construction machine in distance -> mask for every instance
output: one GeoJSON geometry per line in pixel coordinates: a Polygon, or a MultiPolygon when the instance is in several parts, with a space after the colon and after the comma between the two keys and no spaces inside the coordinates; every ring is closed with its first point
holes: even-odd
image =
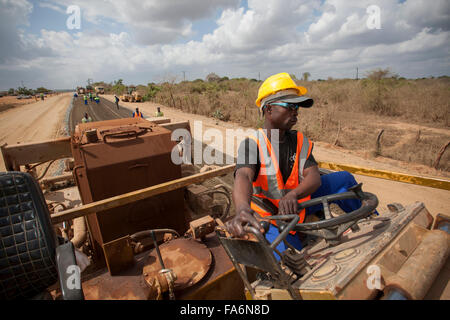
{"type": "Polygon", "coordinates": [[[95,92],[94,87],[90,85],[87,85],[86,88],[86,93],[90,93],[94,94],[95,92]]]}
{"type": "Polygon", "coordinates": [[[132,99],[131,95],[127,93],[122,93],[124,94],[120,95],[120,100],[126,102],[130,102],[131,98],[132,99]]]}
{"type": "Polygon", "coordinates": [[[136,90],[132,92],[130,96],[131,98],[130,97],[130,102],[142,102],[143,100],[143,95],[136,90]]]}
{"type": "Polygon", "coordinates": [[[85,88],[83,87],[77,87],[77,93],[80,94],[85,94],[86,92],[85,88]]]}
{"type": "Polygon", "coordinates": [[[128,86],[125,93],[120,96],[121,101],[128,102],[142,102],[143,100],[143,95],[137,90],[135,86],[128,86]]]}
{"type": "MultiPolygon", "coordinates": [[[[0,256],[0,298],[5,299],[34,297],[45,292],[55,299],[124,299],[147,300],[173,299],[206,300],[259,299],[264,300],[287,299],[424,299],[449,255],[449,217],[440,214],[433,218],[421,202],[405,205],[394,203],[385,208],[378,208],[377,195],[365,192],[360,184],[345,193],[315,199],[302,203],[302,207],[323,204],[323,217],[298,225],[298,216],[272,216],[262,220],[262,228],[275,221],[281,234],[270,244],[260,231],[247,225],[248,239],[236,239],[229,235],[224,223],[232,217],[231,187],[224,179],[234,171],[235,165],[199,168],[191,164],[174,163],[172,156],[177,153],[181,156],[185,149],[170,138],[175,129],[190,131],[189,122],[171,122],[167,118],[156,119],[127,118],[78,124],[72,136],[43,142],[1,146],[7,172],[0,174],[1,206],[0,228],[4,255],[0,256]],[[275,248],[292,230],[303,234],[305,246],[301,251],[289,247],[285,252],[276,252],[275,248]],[[361,209],[343,215],[332,210],[329,202],[356,197],[362,201],[361,209]],[[36,173],[36,166],[65,158],[65,172],[46,178],[36,173]],[[66,269],[83,261],[90,264],[81,273],[81,284],[77,290],[69,290],[66,269]],[[39,263],[28,263],[26,256],[50,266],[44,270],[39,268],[39,263]],[[43,241],[35,243],[37,234],[43,241]],[[23,282],[15,280],[25,278],[30,280],[23,282]],[[282,258],[275,260],[275,252],[282,258]],[[373,214],[377,208],[379,216],[373,214]]],[[[449,189],[449,181],[426,181],[440,188],[449,189]]],[[[329,172],[322,167],[321,174],[329,172]]]]}
{"type": "Polygon", "coordinates": [[[97,86],[94,88],[96,94],[103,94],[105,93],[104,88],[105,87],[101,87],[97,86]]]}

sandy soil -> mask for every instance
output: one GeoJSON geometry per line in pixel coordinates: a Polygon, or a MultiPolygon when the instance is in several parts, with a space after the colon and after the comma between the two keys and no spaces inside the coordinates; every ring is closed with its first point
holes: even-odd
{"type": "Polygon", "coordinates": [[[3,96],[5,97],[0,97],[0,112],[19,106],[21,106],[27,104],[35,103],[36,101],[35,97],[28,99],[19,99],[18,100],[16,96],[3,96]]]}
{"type": "MultiPolygon", "coordinates": [[[[6,143],[9,145],[20,143],[40,141],[52,139],[63,135],[63,121],[71,98],[71,94],[60,94],[47,98],[43,101],[33,102],[9,109],[0,113],[0,146],[6,143]]],[[[0,163],[0,170],[3,171],[6,169],[2,157],[0,163]]]]}

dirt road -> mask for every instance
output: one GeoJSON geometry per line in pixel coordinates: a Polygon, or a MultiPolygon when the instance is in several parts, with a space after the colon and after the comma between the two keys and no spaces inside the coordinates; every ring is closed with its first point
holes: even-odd
{"type": "MultiPolygon", "coordinates": [[[[6,143],[9,145],[21,143],[46,140],[65,135],[64,128],[64,118],[71,99],[71,94],[66,93],[50,97],[42,101],[35,102],[10,109],[0,113],[0,146],[6,143]]],[[[5,165],[1,157],[0,168],[1,172],[5,170],[5,165]]]]}

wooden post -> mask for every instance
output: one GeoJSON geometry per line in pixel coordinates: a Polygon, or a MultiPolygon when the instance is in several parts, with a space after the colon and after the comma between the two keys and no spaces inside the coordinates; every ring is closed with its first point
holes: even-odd
{"type": "Polygon", "coordinates": [[[438,166],[441,158],[446,149],[450,144],[450,139],[440,150],[436,159],[433,165],[433,167],[437,169],[438,166]]]}

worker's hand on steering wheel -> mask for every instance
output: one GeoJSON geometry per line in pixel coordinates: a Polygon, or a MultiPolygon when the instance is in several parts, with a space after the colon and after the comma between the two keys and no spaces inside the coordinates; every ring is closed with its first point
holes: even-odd
{"type": "Polygon", "coordinates": [[[234,218],[225,224],[228,231],[232,236],[241,238],[248,239],[248,236],[244,230],[244,226],[247,224],[254,227],[262,232],[264,232],[260,224],[253,214],[253,210],[249,208],[243,208],[238,210],[234,218]]]}
{"type": "Polygon", "coordinates": [[[280,200],[278,208],[278,214],[280,215],[284,215],[297,214],[298,208],[297,210],[298,203],[297,194],[293,190],[288,193],[280,200]]]}

